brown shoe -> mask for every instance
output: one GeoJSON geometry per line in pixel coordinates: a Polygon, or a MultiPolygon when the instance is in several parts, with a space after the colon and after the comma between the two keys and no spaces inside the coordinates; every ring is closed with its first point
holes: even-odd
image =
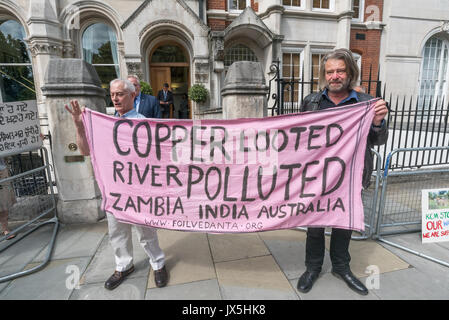
{"type": "Polygon", "coordinates": [[[105,288],[109,290],[112,290],[119,286],[126,277],[134,271],[134,266],[130,266],[132,267],[127,270],[123,271],[124,272],[115,271],[113,275],[111,275],[107,281],[105,283],[105,288]]]}
{"type": "Polygon", "coordinates": [[[168,281],[168,274],[166,270],[165,265],[163,268],[154,271],[154,277],[156,285],[156,286],[160,288],[166,286],[168,281]]]}
{"type": "Polygon", "coordinates": [[[5,240],[10,240],[16,237],[16,234],[11,234],[8,230],[4,230],[6,231],[3,231],[3,235],[8,237],[5,238],[7,239],[5,240]]]}

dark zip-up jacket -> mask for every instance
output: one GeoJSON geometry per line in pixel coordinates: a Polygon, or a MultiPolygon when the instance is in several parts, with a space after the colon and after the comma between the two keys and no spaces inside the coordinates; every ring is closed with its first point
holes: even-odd
{"type": "MultiPolygon", "coordinates": [[[[373,155],[371,151],[374,145],[380,145],[385,144],[388,138],[388,129],[384,120],[381,129],[374,129],[371,125],[371,128],[368,137],[365,153],[363,176],[362,184],[365,189],[369,188],[372,171],[374,166],[373,163],[373,155]]],[[[331,108],[336,106],[334,103],[326,98],[321,90],[321,92],[310,94],[304,98],[300,111],[302,112],[307,111],[312,111],[331,108]]],[[[371,100],[373,97],[367,94],[356,92],[359,101],[351,99],[339,105],[340,106],[353,104],[359,102],[371,100]]]]}

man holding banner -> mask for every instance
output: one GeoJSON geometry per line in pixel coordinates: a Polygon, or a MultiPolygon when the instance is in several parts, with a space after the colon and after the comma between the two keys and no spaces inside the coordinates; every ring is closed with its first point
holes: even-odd
{"type": "MultiPolygon", "coordinates": [[[[110,243],[113,248],[116,262],[116,268],[114,273],[105,283],[105,288],[111,290],[115,289],[130,274],[134,271],[133,260],[132,230],[130,224],[119,222],[112,213],[107,212],[110,243]]],[[[165,266],[165,256],[158,244],[157,229],[148,227],[135,225],[139,241],[149,257],[150,264],[154,271],[155,282],[157,287],[163,287],[167,284],[168,276],[165,266]]],[[[121,118],[146,118],[141,114],[134,109],[135,87],[129,80],[114,79],[110,84],[110,93],[117,115],[121,118]]],[[[86,136],[81,109],[77,100],[70,102],[71,108],[66,105],[64,106],[71,115],[76,127],[77,141],[81,154],[86,155],[91,154],[86,136]]]]}
{"type": "MultiPolygon", "coordinates": [[[[313,111],[348,105],[373,99],[371,96],[354,90],[358,79],[359,71],[357,64],[349,50],[345,49],[337,49],[325,55],[321,61],[319,83],[324,90],[318,93],[313,93],[305,97],[300,111],[313,111]]],[[[330,243],[330,256],[332,264],[332,274],[341,279],[353,290],[362,295],[368,295],[368,290],[352,273],[349,266],[350,259],[349,246],[352,230],[348,229],[333,228],[330,243]]],[[[297,285],[299,291],[305,293],[311,290],[314,283],[319,276],[324,259],[325,247],[324,228],[310,227],[307,229],[306,252],[305,260],[306,270],[300,278],[297,285]]],[[[375,105],[375,113],[369,133],[366,145],[362,184],[364,188],[368,188],[373,167],[373,157],[371,151],[372,146],[384,144],[388,136],[388,130],[384,119],[388,111],[385,101],[379,99],[375,105]]]]}

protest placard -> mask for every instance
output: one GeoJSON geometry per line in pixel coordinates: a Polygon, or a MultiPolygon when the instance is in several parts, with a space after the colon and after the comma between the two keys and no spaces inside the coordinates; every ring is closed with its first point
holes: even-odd
{"type": "Polygon", "coordinates": [[[40,126],[36,100],[30,100],[28,101],[0,103],[0,157],[4,157],[23,152],[34,150],[42,146],[42,139],[40,139],[40,126]]]}
{"type": "Polygon", "coordinates": [[[449,241],[449,189],[426,189],[422,191],[422,242],[427,243],[449,241]]]}
{"type": "Polygon", "coordinates": [[[374,100],[358,104],[313,112],[255,119],[217,120],[193,121],[189,120],[135,119],[115,118],[87,109],[82,114],[96,178],[103,197],[102,208],[124,222],[169,229],[210,232],[249,232],[278,229],[293,228],[298,226],[335,227],[364,231],[363,204],[361,200],[362,176],[367,138],[374,115],[374,100]]]}

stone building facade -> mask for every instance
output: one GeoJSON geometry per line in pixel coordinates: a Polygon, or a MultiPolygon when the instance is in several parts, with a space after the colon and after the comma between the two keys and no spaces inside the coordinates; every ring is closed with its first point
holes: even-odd
{"type": "MultiPolygon", "coordinates": [[[[64,222],[84,222],[95,221],[102,217],[99,193],[88,161],[67,162],[64,157],[77,155],[77,151],[68,147],[76,142],[72,121],[62,105],[75,97],[92,109],[104,112],[108,102],[106,94],[110,80],[134,74],[150,84],[155,95],[164,83],[169,83],[175,98],[175,107],[180,105],[181,98],[193,84],[203,84],[210,92],[206,103],[191,103],[191,115],[193,119],[251,117],[267,116],[267,81],[273,77],[272,61],[278,61],[280,77],[309,80],[318,80],[320,58],[327,52],[340,47],[350,48],[362,69],[362,78],[366,78],[370,69],[374,79],[380,67],[380,79],[386,84],[387,94],[417,95],[423,100],[447,95],[449,78],[449,3],[438,0],[149,0],[0,0],[0,102],[37,100],[43,132],[52,132],[55,173],[57,177],[59,197],[58,209],[64,222]]],[[[302,88],[298,86],[293,93],[297,95],[320,89],[316,86],[302,88]]]]}
{"type": "Polygon", "coordinates": [[[400,96],[404,95],[418,97],[422,100],[428,100],[432,97],[434,102],[438,96],[440,101],[449,94],[448,82],[449,78],[449,3],[445,1],[434,0],[424,1],[414,1],[397,0],[384,2],[383,22],[385,26],[383,30],[380,48],[381,79],[385,79],[387,86],[387,94],[392,94],[400,96]]]}
{"type": "Polygon", "coordinates": [[[435,94],[447,93],[447,49],[449,6],[446,2],[438,0],[423,1],[379,0],[103,0],[0,0],[0,29],[6,46],[15,47],[0,56],[1,79],[0,98],[4,102],[36,96],[44,120],[46,116],[45,98],[40,88],[45,85],[45,72],[52,58],[81,58],[94,65],[105,89],[112,78],[135,74],[151,84],[155,95],[165,81],[169,83],[175,95],[175,105],[179,105],[182,94],[194,83],[203,83],[210,92],[208,101],[202,105],[193,104],[191,117],[195,118],[216,117],[221,116],[223,86],[227,70],[233,62],[243,60],[260,62],[267,80],[272,77],[271,62],[279,60],[281,77],[300,77],[303,73],[305,80],[317,79],[320,59],[324,53],[338,47],[350,48],[354,53],[362,69],[362,76],[367,77],[370,69],[375,78],[380,65],[380,78],[387,86],[387,90],[396,94],[435,94]],[[438,57],[431,57],[432,48],[438,51],[438,57]],[[441,56],[438,67],[434,60],[441,56]],[[26,48],[21,48],[17,41],[25,44],[26,48]],[[20,56],[13,59],[7,55],[20,56]]]}

